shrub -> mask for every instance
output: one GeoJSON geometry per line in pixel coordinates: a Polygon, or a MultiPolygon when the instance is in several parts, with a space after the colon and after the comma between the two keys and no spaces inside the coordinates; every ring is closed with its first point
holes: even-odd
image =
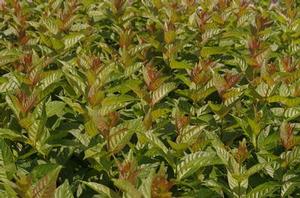
{"type": "Polygon", "coordinates": [[[300,197],[300,137],[299,133],[300,99],[300,8],[298,0],[100,0],[62,0],[36,1],[0,0],[0,159],[0,197],[48,198],[97,197],[167,198],[172,197],[300,197]]]}

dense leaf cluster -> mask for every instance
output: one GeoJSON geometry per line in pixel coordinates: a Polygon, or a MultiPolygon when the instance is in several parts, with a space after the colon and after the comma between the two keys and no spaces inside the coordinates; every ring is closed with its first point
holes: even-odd
{"type": "Polygon", "coordinates": [[[300,9],[300,2],[295,0],[68,0],[0,0],[0,197],[47,198],[97,197],[118,198],[225,197],[300,197],[300,9]]]}

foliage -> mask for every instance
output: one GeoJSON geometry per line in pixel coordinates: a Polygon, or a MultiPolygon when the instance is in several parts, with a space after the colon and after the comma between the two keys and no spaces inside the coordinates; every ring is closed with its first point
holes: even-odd
{"type": "Polygon", "coordinates": [[[116,198],[222,197],[300,197],[300,38],[300,2],[296,0],[87,0],[0,0],[0,197],[48,198],[99,197],[116,198]]]}

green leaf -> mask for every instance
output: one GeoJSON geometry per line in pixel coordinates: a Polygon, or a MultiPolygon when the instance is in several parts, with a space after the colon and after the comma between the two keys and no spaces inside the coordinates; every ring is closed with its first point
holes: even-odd
{"type": "Polygon", "coordinates": [[[172,140],[167,140],[172,149],[176,151],[181,151],[187,149],[189,146],[189,144],[185,143],[177,143],[170,141],[172,140]]]}
{"type": "Polygon", "coordinates": [[[173,58],[170,62],[170,67],[173,69],[191,69],[193,67],[192,64],[191,64],[186,61],[178,61],[174,59],[173,58]]]}
{"type": "Polygon", "coordinates": [[[0,84],[0,93],[8,92],[11,91],[15,90],[18,86],[18,82],[15,76],[11,75],[5,75],[1,78],[2,82],[0,84]]]}
{"type": "Polygon", "coordinates": [[[0,134],[1,138],[8,139],[14,141],[24,141],[27,139],[20,133],[16,132],[16,131],[4,128],[0,128],[0,134]]]}
{"type": "Polygon", "coordinates": [[[63,184],[58,187],[55,192],[55,198],[74,198],[73,194],[71,190],[71,188],[68,181],[66,180],[63,184]]]}
{"type": "Polygon", "coordinates": [[[290,165],[294,163],[300,162],[300,146],[298,146],[294,147],[291,151],[286,151],[288,152],[283,153],[281,157],[285,160],[286,165],[290,165]]]}
{"type": "Polygon", "coordinates": [[[76,93],[77,95],[84,94],[87,86],[85,80],[80,76],[78,70],[71,64],[63,61],[59,61],[63,64],[63,69],[62,67],[63,72],[65,75],[69,83],[72,87],[76,93]]]}
{"type": "Polygon", "coordinates": [[[85,146],[88,146],[90,142],[90,137],[85,133],[80,132],[83,130],[83,127],[78,128],[80,129],[73,129],[69,131],[75,138],[76,136],[76,140],[77,138],[81,144],[85,146]]]}
{"type": "Polygon", "coordinates": [[[21,111],[21,106],[18,100],[15,96],[11,95],[6,95],[5,98],[6,102],[10,108],[19,120],[20,113],[21,111]]]}
{"type": "Polygon", "coordinates": [[[289,107],[293,107],[298,106],[300,105],[300,98],[294,97],[295,98],[290,98],[277,95],[276,96],[272,96],[267,98],[267,101],[270,103],[280,103],[285,105],[289,107]]]}
{"type": "Polygon", "coordinates": [[[83,34],[78,33],[75,33],[68,35],[63,38],[64,46],[65,44],[65,49],[69,49],[70,48],[77,44],[81,39],[85,37],[85,35],[83,34]]]}
{"type": "Polygon", "coordinates": [[[228,170],[228,172],[234,173],[238,173],[239,171],[239,165],[234,158],[231,153],[227,151],[222,143],[215,139],[216,140],[213,140],[212,144],[214,148],[215,149],[218,156],[225,165],[228,170]]]}
{"type": "Polygon", "coordinates": [[[181,131],[176,140],[177,143],[185,143],[192,144],[194,140],[196,140],[200,134],[201,135],[204,131],[205,125],[201,126],[188,126],[181,131]]]}
{"type": "Polygon", "coordinates": [[[233,193],[235,193],[234,190],[235,189],[239,188],[239,182],[234,178],[230,172],[231,171],[227,171],[227,178],[228,184],[231,190],[233,190],[233,193]]]}
{"type": "Polygon", "coordinates": [[[247,194],[247,198],[259,198],[270,197],[274,191],[278,189],[279,187],[279,185],[275,182],[266,182],[256,187],[251,191],[247,194]]]}
{"type": "Polygon", "coordinates": [[[154,131],[150,131],[152,130],[145,132],[144,134],[148,141],[154,146],[155,146],[160,149],[166,154],[168,151],[168,149],[164,144],[154,133],[154,131]]]}
{"type": "Polygon", "coordinates": [[[213,28],[209,28],[211,29],[206,29],[206,31],[202,34],[201,38],[202,36],[202,42],[207,42],[208,40],[221,33],[222,30],[221,29],[213,28]]]}
{"type": "Polygon", "coordinates": [[[131,197],[142,198],[143,196],[141,192],[140,192],[128,181],[120,179],[113,179],[114,184],[120,189],[124,192],[128,194],[131,197]]]}
{"type": "Polygon", "coordinates": [[[45,18],[43,17],[41,21],[42,23],[48,30],[50,32],[53,34],[57,34],[59,30],[58,21],[56,21],[56,20],[52,18],[46,17],[45,18]]]}
{"type": "Polygon", "coordinates": [[[15,161],[14,158],[13,154],[8,144],[6,143],[4,139],[0,139],[0,180],[3,180],[1,181],[8,179],[8,180],[12,179],[12,177],[16,170],[16,166],[14,162],[15,161]]]}
{"type": "Polygon", "coordinates": [[[86,131],[88,135],[92,137],[98,134],[98,131],[96,126],[94,122],[92,121],[94,120],[90,120],[88,121],[84,124],[85,128],[85,132],[86,131]]]}
{"type": "Polygon", "coordinates": [[[133,97],[128,95],[122,95],[120,96],[111,96],[107,97],[102,101],[102,105],[99,109],[98,112],[99,114],[104,116],[111,112],[113,112],[117,110],[125,107],[130,104],[137,99],[133,97]]]}
{"type": "Polygon", "coordinates": [[[22,121],[26,122],[28,126],[27,130],[29,139],[31,144],[32,145],[40,152],[45,155],[45,147],[46,145],[44,144],[48,136],[48,131],[46,127],[45,126],[47,119],[45,103],[45,101],[41,103],[35,108],[34,112],[31,116],[24,119],[22,121]]]}
{"type": "Polygon", "coordinates": [[[102,101],[102,105],[105,106],[113,105],[122,104],[127,104],[127,102],[131,102],[137,100],[133,97],[128,95],[122,95],[118,96],[111,96],[107,97],[102,101]]]}
{"type": "Polygon", "coordinates": [[[255,174],[260,171],[264,169],[266,167],[267,163],[261,163],[257,164],[253,165],[253,166],[243,173],[239,175],[233,175],[234,178],[238,179],[238,181],[242,181],[249,178],[251,175],[255,174]]]}
{"type": "Polygon", "coordinates": [[[252,131],[255,136],[256,136],[260,133],[261,129],[261,128],[260,124],[256,121],[249,118],[247,118],[248,123],[251,128],[252,131]]]}
{"type": "Polygon", "coordinates": [[[215,93],[216,89],[215,87],[204,87],[204,88],[197,90],[190,90],[189,96],[193,101],[198,102],[203,100],[213,93],[214,91],[215,93]]]}
{"type": "Polygon", "coordinates": [[[51,43],[51,47],[56,50],[58,51],[59,50],[63,49],[65,47],[63,42],[60,40],[53,37],[50,38],[51,43]]]}
{"type": "Polygon", "coordinates": [[[111,129],[109,139],[109,149],[112,153],[116,153],[118,152],[130,141],[131,137],[135,131],[134,128],[131,128],[134,122],[135,124],[133,125],[138,125],[139,120],[133,120],[133,121],[125,123],[111,129]]]}
{"type": "Polygon", "coordinates": [[[152,198],[151,193],[152,183],[154,175],[154,173],[155,173],[153,169],[152,170],[151,168],[150,173],[147,174],[145,179],[144,177],[142,180],[142,183],[139,188],[138,190],[141,192],[144,198],[152,198]]]}
{"type": "Polygon", "coordinates": [[[120,196],[114,191],[108,187],[104,185],[94,182],[88,182],[82,181],[82,183],[83,183],[98,193],[104,197],[111,198],[119,198],[120,196]]]}
{"type": "Polygon", "coordinates": [[[49,172],[39,180],[38,181],[34,186],[32,190],[33,197],[35,198],[39,198],[54,197],[55,193],[56,185],[56,181],[59,173],[61,169],[61,166],[58,166],[49,172]]]}
{"type": "Polygon", "coordinates": [[[41,81],[39,82],[40,86],[39,87],[43,90],[45,89],[54,83],[59,81],[61,79],[62,75],[62,71],[60,70],[53,70],[55,71],[50,71],[43,73],[43,77],[41,81]]]}
{"type": "Polygon", "coordinates": [[[202,57],[208,57],[212,55],[223,54],[225,54],[226,50],[226,49],[219,47],[204,47],[202,48],[200,53],[202,57]]]}
{"type": "Polygon", "coordinates": [[[80,113],[81,114],[85,113],[84,109],[83,108],[79,103],[72,101],[73,100],[67,97],[60,96],[59,98],[62,100],[76,112],[80,113]]]}
{"type": "Polygon", "coordinates": [[[124,75],[127,77],[131,76],[133,74],[139,70],[144,64],[142,62],[138,62],[126,68],[125,71],[124,75]]]}
{"type": "Polygon", "coordinates": [[[64,113],[64,109],[66,104],[64,102],[58,101],[52,101],[46,104],[46,113],[48,117],[55,116],[53,115],[62,116],[64,113]]]}
{"type": "Polygon", "coordinates": [[[1,67],[14,62],[19,59],[21,52],[15,48],[5,49],[4,47],[4,49],[0,51],[0,67],[1,67]]]}
{"type": "Polygon", "coordinates": [[[176,88],[176,84],[174,83],[165,83],[156,90],[153,92],[152,97],[152,105],[156,104],[157,103],[166,96],[173,90],[176,88]]]}
{"type": "Polygon", "coordinates": [[[177,165],[176,169],[177,173],[177,179],[180,180],[185,178],[188,177],[194,173],[200,168],[202,167],[214,165],[221,164],[221,163],[215,152],[209,151],[201,151],[187,155],[181,159],[181,162],[177,165]]]}

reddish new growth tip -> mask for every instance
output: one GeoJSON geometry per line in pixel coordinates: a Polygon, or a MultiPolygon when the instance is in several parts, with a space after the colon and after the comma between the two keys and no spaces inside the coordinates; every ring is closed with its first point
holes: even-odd
{"type": "Polygon", "coordinates": [[[170,190],[174,184],[172,182],[168,181],[164,175],[158,174],[153,179],[151,189],[152,194],[152,198],[171,198],[172,196],[172,192],[170,192],[170,190]]]}
{"type": "Polygon", "coordinates": [[[28,96],[25,92],[21,90],[17,90],[16,92],[16,96],[18,100],[20,105],[20,109],[22,113],[26,113],[30,111],[34,106],[37,98],[36,95],[32,94],[31,96],[28,96]]]}
{"type": "Polygon", "coordinates": [[[240,162],[240,164],[243,163],[248,157],[248,151],[246,143],[246,141],[244,138],[243,141],[240,141],[239,144],[238,150],[235,156],[235,157],[239,164],[240,162]]]}
{"type": "Polygon", "coordinates": [[[285,71],[288,72],[292,72],[296,69],[295,68],[293,64],[293,60],[291,56],[285,56],[282,60],[282,64],[285,71]]]}
{"type": "Polygon", "coordinates": [[[119,174],[119,178],[128,181],[134,185],[135,185],[137,180],[138,170],[136,166],[135,162],[131,161],[125,161],[124,163],[120,164],[118,164],[119,174]]]}
{"type": "Polygon", "coordinates": [[[227,83],[227,87],[225,88],[229,89],[235,85],[240,79],[240,75],[238,74],[232,74],[228,73],[225,75],[225,79],[227,83]]]}
{"type": "Polygon", "coordinates": [[[293,133],[294,129],[294,126],[289,123],[285,122],[283,122],[280,128],[280,134],[281,142],[283,146],[286,150],[289,150],[294,147],[294,137],[293,133]]]}
{"type": "Polygon", "coordinates": [[[209,60],[205,60],[198,63],[192,70],[190,76],[190,78],[194,83],[199,84],[205,84],[210,78],[211,80],[211,76],[208,71],[209,69],[215,66],[215,63],[213,61],[209,60]]]}
{"type": "Polygon", "coordinates": [[[177,131],[178,132],[182,131],[180,130],[182,129],[189,124],[190,119],[189,116],[185,115],[182,115],[179,113],[176,114],[175,123],[177,131]]]}

